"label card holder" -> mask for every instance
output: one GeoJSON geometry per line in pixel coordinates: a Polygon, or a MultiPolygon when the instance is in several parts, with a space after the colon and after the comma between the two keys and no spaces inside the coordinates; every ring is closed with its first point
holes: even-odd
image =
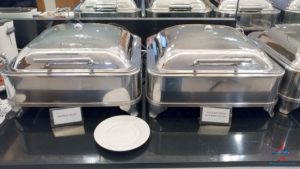
{"type": "Polygon", "coordinates": [[[200,124],[218,125],[231,125],[232,119],[232,109],[230,108],[218,108],[206,107],[202,107],[200,113],[200,124]]]}
{"type": "Polygon", "coordinates": [[[81,107],[75,107],[71,108],[56,108],[50,109],[50,113],[51,125],[54,129],[54,127],[69,126],[74,125],[83,124],[83,120],[81,107]]]}

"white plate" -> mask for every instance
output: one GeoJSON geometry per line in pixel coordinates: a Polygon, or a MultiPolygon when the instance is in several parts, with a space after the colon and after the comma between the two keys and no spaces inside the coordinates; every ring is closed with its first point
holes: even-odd
{"type": "Polygon", "coordinates": [[[98,145],[108,150],[120,152],[133,150],[143,145],[147,141],[150,136],[150,129],[147,123],[143,120],[137,117],[126,115],[122,115],[120,116],[115,116],[105,120],[99,124],[96,128],[94,132],[94,138],[98,145]]]}

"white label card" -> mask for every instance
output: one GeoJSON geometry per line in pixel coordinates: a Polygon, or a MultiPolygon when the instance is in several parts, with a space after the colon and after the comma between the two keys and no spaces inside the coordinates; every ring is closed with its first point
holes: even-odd
{"type": "Polygon", "coordinates": [[[204,122],[219,123],[223,123],[227,124],[230,123],[231,113],[231,109],[221,108],[214,108],[204,107],[202,108],[201,121],[204,122]]]}
{"type": "Polygon", "coordinates": [[[81,109],[80,107],[77,107],[75,108],[56,109],[52,109],[51,114],[52,112],[53,123],[56,127],[56,125],[60,125],[74,123],[83,121],[81,109]]]}

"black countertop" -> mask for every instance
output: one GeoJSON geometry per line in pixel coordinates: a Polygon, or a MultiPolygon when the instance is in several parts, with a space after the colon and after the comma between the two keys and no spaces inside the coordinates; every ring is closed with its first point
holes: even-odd
{"type": "MultiPolygon", "coordinates": [[[[109,117],[125,113],[116,108],[83,108],[84,126],[72,127],[85,132],[79,135],[55,137],[54,130],[50,127],[49,108],[28,108],[23,110],[24,112],[21,117],[8,120],[0,127],[0,168],[60,168],[64,169],[71,168],[117,168],[140,168],[145,167],[150,168],[183,167],[213,167],[246,166],[300,166],[300,112],[294,112],[288,116],[277,115],[272,119],[268,117],[268,114],[261,109],[233,109],[233,119],[231,127],[219,126],[220,127],[200,126],[198,120],[199,108],[171,108],[165,112],[156,120],[148,118],[146,114],[139,115],[148,122],[151,128],[151,136],[148,142],[143,146],[133,151],[121,153],[111,152],[103,149],[96,144],[93,138],[93,132],[96,126],[103,120],[109,117]]],[[[55,132],[64,131],[67,128],[57,128],[55,132]]]]}

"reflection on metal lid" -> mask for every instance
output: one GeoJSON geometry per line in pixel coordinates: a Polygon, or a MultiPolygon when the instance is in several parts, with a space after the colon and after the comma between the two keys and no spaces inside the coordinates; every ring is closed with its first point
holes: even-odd
{"type": "Polygon", "coordinates": [[[152,51],[156,51],[159,59],[150,63],[153,65],[162,73],[190,73],[195,71],[198,73],[231,73],[235,72],[244,73],[266,73],[274,71],[273,62],[260,50],[254,46],[238,31],[232,28],[224,26],[200,25],[183,25],[179,26],[175,26],[164,30],[157,34],[150,47],[152,49],[156,48],[156,50],[150,50],[152,51]]]}
{"type": "Polygon", "coordinates": [[[45,31],[39,36],[30,43],[28,47],[32,49],[43,49],[68,48],[72,48],[76,43],[75,47],[84,48],[108,48],[118,46],[118,45],[122,39],[127,37],[131,33],[124,31],[120,28],[115,26],[109,25],[99,24],[87,23],[82,25],[81,25],[79,30],[79,24],[65,24],[57,25],[45,31]]]}
{"type": "MultiPolygon", "coordinates": [[[[266,31],[259,33],[258,34],[254,39],[255,40],[259,42],[268,53],[287,65],[291,66],[292,68],[300,70],[300,25],[294,24],[296,25],[281,25],[266,31]]],[[[254,33],[253,35],[250,35],[253,39],[254,33]]]]}
{"type": "Polygon", "coordinates": [[[87,69],[87,71],[91,69],[96,70],[126,70],[133,67],[134,64],[131,59],[132,55],[133,41],[133,36],[130,32],[118,27],[110,25],[86,23],[87,24],[63,24],[55,26],[45,31],[35,39],[25,48],[20,53],[14,65],[14,69],[21,71],[22,70],[38,71],[52,69],[87,69]]]}
{"type": "Polygon", "coordinates": [[[109,11],[119,11],[117,12],[125,11],[129,12],[138,8],[133,0],[85,0],[83,4],[80,6],[80,10],[85,11],[104,11],[102,12],[109,11]]]}
{"type": "MultiPolygon", "coordinates": [[[[271,3],[267,0],[240,0],[239,3],[239,11],[253,11],[270,10],[274,10],[274,9],[271,3]]],[[[220,12],[221,11],[225,10],[234,11],[238,8],[237,7],[238,0],[219,0],[220,4],[218,8],[219,8],[220,12]]]]}
{"type": "Polygon", "coordinates": [[[151,10],[155,12],[161,12],[166,11],[164,12],[173,11],[200,11],[207,10],[208,8],[208,6],[201,0],[154,0],[150,3],[151,5],[151,10]]]}
{"type": "Polygon", "coordinates": [[[292,10],[299,11],[300,9],[300,0],[270,0],[273,2],[274,6],[275,6],[281,9],[286,10],[292,10]]]}

